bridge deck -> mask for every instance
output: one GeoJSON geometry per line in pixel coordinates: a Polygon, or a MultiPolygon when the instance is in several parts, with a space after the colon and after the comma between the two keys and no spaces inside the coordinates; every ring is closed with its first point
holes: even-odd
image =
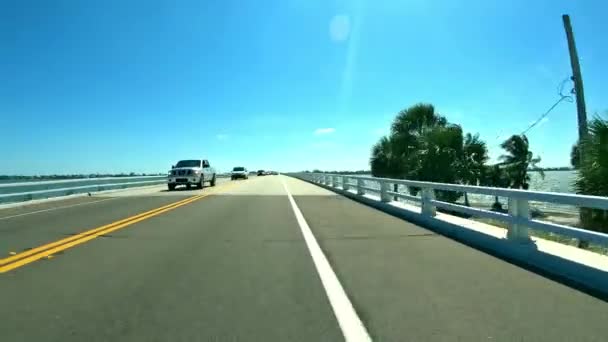
{"type": "Polygon", "coordinates": [[[373,341],[601,341],[608,335],[608,304],[600,300],[403,221],[302,181],[280,176],[269,176],[236,182],[225,182],[212,189],[170,192],[158,191],[115,193],[113,199],[87,198],[0,211],[0,258],[24,251],[198,194],[211,195],[155,215],[57,253],[0,274],[0,328],[2,340],[11,341],[332,341],[344,340],[341,331],[306,244],[283,185],[288,188],[373,341]]]}

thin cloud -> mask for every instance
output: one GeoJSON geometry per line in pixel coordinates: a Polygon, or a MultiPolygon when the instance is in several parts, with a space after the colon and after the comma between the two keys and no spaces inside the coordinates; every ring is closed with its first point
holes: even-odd
{"type": "Polygon", "coordinates": [[[315,136],[316,135],[321,135],[334,133],[336,131],[335,128],[319,128],[314,131],[315,136]]]}

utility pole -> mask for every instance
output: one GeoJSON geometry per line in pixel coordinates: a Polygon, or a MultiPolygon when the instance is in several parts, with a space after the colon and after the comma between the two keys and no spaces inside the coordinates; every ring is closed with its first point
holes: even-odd
{"type": "MultiPolygon", "coordinates": [[[[569,15],[562,15],[563,21],[568,43],[570,59],[573,74],[572,79],[574,83],[574,88],[576,99],[578,119],[579,142],[583,140],[587,135],[587,119],[582,76],[581,74],[579,60],[576,47],[573,33],[569,15]]],[[[583,157],[582,144],[579,143],[579,152],[582,160],[583,157]]]]}
{"type": "MultiPolygon", "coordinates": [[[[576,98],[578,119],[579,141],[579,164],[582,163],[585,157],[583,140],[587,137],[588,130],[587,127],[587,122],[586,109],[581,71],[573,33],[569,15],[563,15],[562,17],[568,43],[570,59],[573,74],[572,79],[574,83],[574,89],[576,98]]],[[[578,242],[578,248],[585,248],[589,246],[589,241],[580,239],[578,242]]],[[[580,208],[579,216],[582,222],[583,220],[583,211],[588,209],[584,208],[580,208]]]]}

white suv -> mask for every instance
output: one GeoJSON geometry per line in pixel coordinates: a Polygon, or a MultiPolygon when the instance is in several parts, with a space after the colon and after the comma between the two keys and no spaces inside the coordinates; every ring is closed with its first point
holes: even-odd
{"type": "Polygon", "coordinates": [[[174,190],[177,185],[185,185],[189,190],[193,184],[199,189],[203,189],[204,182],[209,182],[211,186],[215,186],[216,180],[216,173],[214,168],[212,168],[207,160],[180,160],[172,169],[169,173],[168,180],[168,190],[170,191],[174,190]]]}
{"type": "Polygon", "coordinates": [[[248,179],[248,172],[246,168],[244,167],[234,167],[231,173],[231,180],[235,180],[240,178],[244,179],[248,179]]]}

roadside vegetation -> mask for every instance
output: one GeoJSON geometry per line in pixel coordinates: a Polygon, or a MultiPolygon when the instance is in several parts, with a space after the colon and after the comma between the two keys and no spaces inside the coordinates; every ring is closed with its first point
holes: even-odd
{"type": "MultiPolygon", "coordinates": [[[[379,177],[386,177],[435,182],[528,189],[530,179],[528,172],[532,169],[539,169],[536,164],[540,162],[540,157],[534,156],[530,149],[526,135],[513,135],[500,145],[505,151],[497,164],[489,164],[487,144],[477,134],[465,133],[460,125],[448,122],[446,118],[435,111],[434,105],[428,104],[417,104],[398,113],[391,126],[390,134],[381,138],[372,148],[370,162],[372,175],[379,177]]],[[[468,194],[446,191],[437,191],[437,198],[443,201],[455,202],[464,196],[465,205],[469,205],[468,194]]],[[[504,210],[497,197],[492,209],[499,211],[504,210]]],[[[411,189],[411,192],[416,193],[418,189],[411,189]]]]}
{"type": "MultiPolygon", "coordinates": [[[[372,176],[446,183],[487,186],[528,190],[530,186],[530,172],[538,172],[544,177],[543,169],[537,165],[542,159],[533,153],[526,135],[513,135],[500,144],[504,152],[499,158],[497,163],[489,163],[487,144],[475,133],[465,133],[460,125],[451,123],[430,104],[416,104],[398,113],[392,123],[389,135],[381,137],[371,150],[370,164],[372,176]]],[[[574,146],[571,155],[572,166],[578,170],[578,178],[575,185],[578,193],[591,195],[608,196],[608,121],[597,117],[589,122],[589,135],[587,140],[574,146]],[[581,161],[579,151],[582,147],[585,154],[581,161]]],[[[597,231],[608,232],[608,211],[580,208],[580,225],[584,228],[597,231]]],[[[440,201],[455,202],[464,197],[464,204],[470,206],[468,194],[446,191],[437,191],[436,196],[440,201]]],[[[505,211],[497,196],[491,209],[497,211],[505,211]]],[[[534,209],[531,215],[540,216],[544,214],[534,209]]],[[[416,194],[419,189],[409,188],[411,194],[416,194]]]]}
{"type": "MultiPolygon", "coordinates": [[[[589,122],[589,132],[585,141],[577,143],[572,149],[571,158],[572,165],[578,170],[578,177],[575,183],[575,187],[578,193],[582,194],[600,196],[608,196],[608,120],[597,116],[589,122]],[[582,159],[580,153],[581,148],[584,154],[582,159]]],[[[608,233],[608,211],[604,210],[585,208],[580,208],[580,223],[583,228],[608,233]]]]}

